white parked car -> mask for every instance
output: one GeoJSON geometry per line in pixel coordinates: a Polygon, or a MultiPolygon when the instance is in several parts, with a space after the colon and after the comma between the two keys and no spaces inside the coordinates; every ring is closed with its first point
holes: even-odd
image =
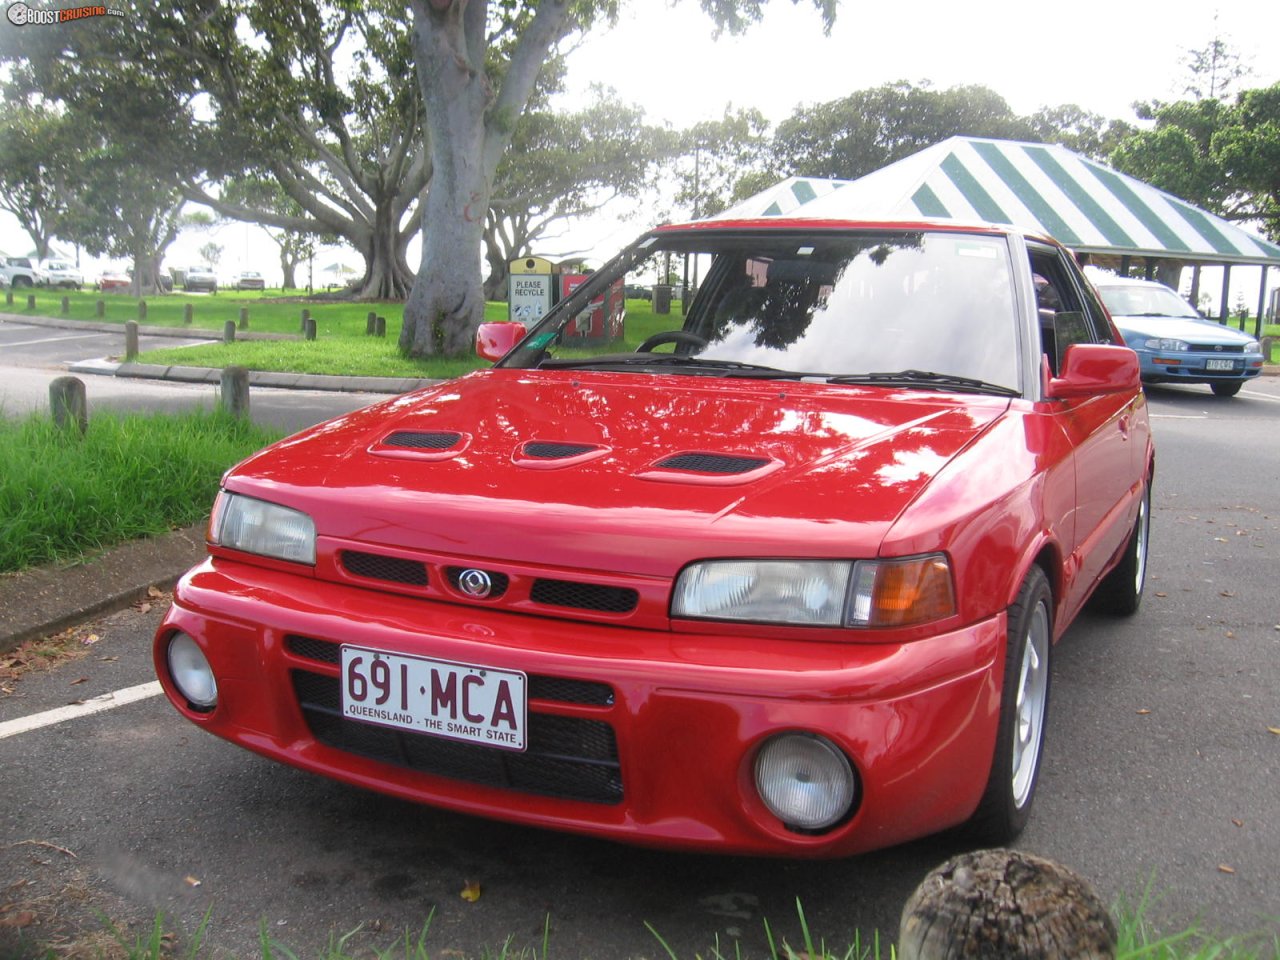
{"type": "Polygon", "coordinates": [[[47,259],[40,262],[37,271],[37,282],[43,285],[51,287],[64,287],[79,290],[83,284],[83,276],[80,270],[73,264],[66,260],[54,259],[47,259]]]}

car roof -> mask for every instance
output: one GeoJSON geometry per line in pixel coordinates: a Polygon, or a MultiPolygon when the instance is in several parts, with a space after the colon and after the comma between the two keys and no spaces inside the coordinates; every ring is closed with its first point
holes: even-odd
{"type": "Polygon", "coordinates": [[[1096,287],[1113,286],[1113,287],[1124,286],[1158,288],[1169,290],[1174,290],[1166,284],[1140,278],[1124,277],[1087,268],[1086,274],[1096,287]]]}

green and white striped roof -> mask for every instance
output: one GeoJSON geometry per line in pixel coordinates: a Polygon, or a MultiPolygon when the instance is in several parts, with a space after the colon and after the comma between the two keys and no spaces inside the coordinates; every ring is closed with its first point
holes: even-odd
{"type": "Polygon", "coordinates": [[[1280,247],[1154,187],[1056,145],[954,137],[854,181],[791,178],[719,214],[715,219],[786,217],[875,220],[951,220],[1012,225],[1023,230],[1047,234],[1077,252],[1157,257],[1199,262],[1280,265],[1280,247]]]}

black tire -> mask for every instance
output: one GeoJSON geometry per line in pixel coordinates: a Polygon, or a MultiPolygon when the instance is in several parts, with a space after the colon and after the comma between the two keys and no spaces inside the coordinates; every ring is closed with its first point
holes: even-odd
{"type": "Polygon", "coordinates": [[[1039,567],[1032,567],[1008,611],[1007,649],[995,750],[984,795],[964,831],[972,839],[986,845],[1002,845],[1016,838],[1027,823],[1034,798],[1042,758],[1050,687],[1050,655],[1053,631],[1053,600],[1047,577],[1039,567]]]}
{"type": "Polygon", "coordinates": [[[1241,381],[1225,381],[1221,382],[1215,382],[1210,384],[1212,392],[1217,396],[1227,398],[1234,397],[1241,389],[1243,385],[1241,381]]]}
{"type": "Polygon", "coordinates": [[[1139,513],[1121,559],[1099,584],[1094,594],[1092,606],[1098,611],[1117,616],[1131,616],[1139,610],[1144,590],[1149,552],[1150,510],[1151,495],[1149,482],[1144,489],[1139,508],[1139,513]]]}
{"type": "Polygon", "coordinates": [[[18,276],[13,278],[12,283],[12,288],[29,288],[33,286],[31,279],[24,276],[18,276]]]}

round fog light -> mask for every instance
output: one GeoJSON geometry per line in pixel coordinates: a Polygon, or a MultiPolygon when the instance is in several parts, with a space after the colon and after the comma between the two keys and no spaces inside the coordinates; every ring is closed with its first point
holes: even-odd
{"type": "Polygon", "coordinates": [[[194,708],[206,711],[211,710],[217,703],[217,684],[212,670],[206,658],[192,637],[179,631],[170,639],[167,651],[167,659],[169,674],[178,690],[194,708]]]}
{"type": "Polygon", "coordinates": [[[772,813],[791,829],[818,831],[834,825],[847,815],[855,800],[857,787],[854,773],[846,756],[831,742],[816,735],[793,733],[774,737],[762,747],[755,762],[755,782],[761,798],[772,813]]]}

